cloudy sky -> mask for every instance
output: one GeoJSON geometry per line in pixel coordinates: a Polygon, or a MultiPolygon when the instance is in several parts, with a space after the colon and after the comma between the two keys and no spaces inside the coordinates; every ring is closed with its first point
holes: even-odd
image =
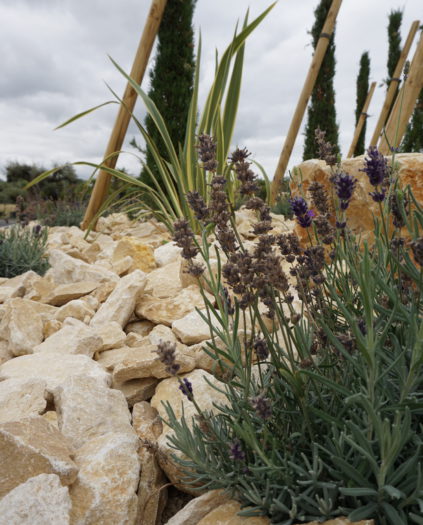
{"type": "MultiPolygon", "coordinates": [[[[130,70],[150,5],[150,0],[0,0],[0,54],[2,58],[0,80],[0,174],[7,162],[16,161],[40,164],[48,168],[57,163],[80,161],[100,162],[110,134],[116,112],[116,105],[107,106],[61,130],[54,131],[55,127],[75,114],[110,99],[105,82],[121,95],[125,85],[123,78],[108,59],[111,55],[126,71],[130,70]]],[[[319,0],[279,0],[273,10],[247,41],[243,82],[234,144],[248,147],[272,177],[311,59],[310,30],[314,21],[313,11],[319,0]]],[[[344,0],[339,14],[336,35],[336,104],[342,152],[346,155],[354,130],[355,86],[359,60],[363,51],[369,51],[371,60],[371,80],[380,83],[386,77],[388,12],[392,9],[403,9],[402,37],[404,42],[413,19],[423,20],[422,0],[344,0]]],[[[201,96],[203,100],[212,80],[215,48],[222,51],[230,41],[236,23],[250,6],[251,17],[255,17],[270,4],[271,0],[198,0],[194,18],[195,32],[201,31],[203,42],[201,96]]],[[[120,157],[118,165],[135,174],[139,172],[139,164],[128,141],[136,135],[136,130],[130,126],[124,148],[129,154],[120,157]]],[[[373,129],[383,102],[385,87],[378,87],[369,110],[369,136],[373,129]]],[[[290,163],[291,167],[301,160],[303,137],[299,135],[290,163]]],[[[142,104],[138,102],[136,110],[138,118],[144,115],[142,104]]],[[[90,173],[78,167],[81,177],[90,173]]],[[[141,87],[148,89],[147,75],[141,87]]]]}

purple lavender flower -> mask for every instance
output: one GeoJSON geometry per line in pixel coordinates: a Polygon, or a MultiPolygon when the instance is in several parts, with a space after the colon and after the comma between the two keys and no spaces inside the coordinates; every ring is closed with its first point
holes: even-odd
{"type": "Polygon", "coordinates": [[[314,216],[314,212],[308,209],[308,206],[304,198],[300,197],[295,197],[289,200],[293,212],[297,219],[299,225],[304,228],[308,228],[312,223],[312,217],[314,216]]]}
{"type": "Polygon", "coordinates": [[[184,378],[184,379],[180,381],[179,390],[189,399],[187,400],[193,401],[194,398],[193,393],[192,383],[186,378],[184,378]]]}
{"type": "Polygon", "coordinates": [[[346,209],[351,198],[353,194],[357,180],[351,176],[345,173],[338,173],[334,180],[335,190],[338,197],[341,201],[341,208],[346,209]]]}
{"type": "Polygon", "coordinates": [[[378,191],[370,192],[369,194],[375,202],[381,202],[383,201],[385,197],[385,193],[386,193],[384,189],[381,190],[383,191],[378,191]]]}
{"type": "Polygon", "coordinates": [[[296,217],[299,217],[307,213],[308,209],[308,206],[304,198],[300,197],[295,197],[289,200],[292,210],[296,217]]]}
{"type": "Polygon", "coordinates": [[[261,394],[251,399],[251,405],[254,409],[256,413],[261,419],[265,420],[270,418],[272,414],[272,409],[271,400],[263,395],[265,394],[261,394]]]}
{"type": "Polygon", "coordinates": [[[246,458],[245,453],[242,449],[240,441],[236,438],[230,445],[230,458],[237,461],[242,461],[246,458]]]}
{"type": "Polygon", "coordinates": [[[369,181],[372,186],[380,186],[385,180],[388,175],[388,170],[387,161],[385,157],[378,151],[377,147],[369,147],[368,152],[367,150],[368,157],[365,158],[365,168],[361,170],[366,173],[369,178],[369,181]]]}

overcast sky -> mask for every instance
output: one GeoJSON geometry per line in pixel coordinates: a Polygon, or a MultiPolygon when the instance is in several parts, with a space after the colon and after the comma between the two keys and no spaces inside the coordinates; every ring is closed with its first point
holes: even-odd
{"type": "MultiPolygon", "coordinates": [[[[100,162],[112,128],[117,106],[107,106],[61,130],[53,131],[55,127],[75,114],[110,99],[107,83],[120,95],[126,83],[107,57],[111,56],[129,73],[150,5],[150,0],[0,0],[0,50],[1,62],[0,85],[0,172],[8,161],[16,161],[40,164],[48,168],[57,163],[80,161],[100,162]]],[[[279,0],[269,15],[247,40],[242,88],[234,144],[251,149],[256,160],[264,165],[268,175],[272,177],[311,59],[312,49],[308,32],[313,24],[313,12],[319,0],[279,0]]],[[[380,83],[386,76],[388,15],[391,9],[403,9],[402,38],[404,42],[413,19],[423,20],[423,0],[344,0],[339,13],[336,34],[336,105],[342,152],[346,155],[354,130],[355,91],[360,55],[369,50],[371,62],[371,80],[380,83]]],[[[212,82],[215,48],[222,52],[230,41],[237,20],[242,19],[249,6],[252,20],[270,4],[271,0],[198,0],[194,18],[196,36],[201,29],[203,44],[201,94],[203,100],[212,82]]],[[[372,132],[383,102],[386,87],[378,87],[369,108],[368,139],[372,132]]],[[[118,164],[136,175],[139,170],[139,162],[132,154],[120,157],[118,164]]],[[[289,167],[301,161],[304,137],[299,133],[289,167]]],[[[135,153],[129,142],[137,131],[130,126],[123,150],[135,153]]],[[[144,112],[141,101],[136,108],[137,116],[143,118],[144,112]]],[[[78,167],[78,173],[84,177],[88,172],[78,167]]],[[[141,87],[148,89],[147,74],[141,87]]],[[[411,59],[417,40],[417,36],[410,54],[411,59]]]]}

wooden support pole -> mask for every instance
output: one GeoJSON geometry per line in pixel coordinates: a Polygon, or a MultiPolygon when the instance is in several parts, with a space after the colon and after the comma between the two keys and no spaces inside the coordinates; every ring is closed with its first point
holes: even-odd
{"type": "Polygon", "coordinates": [[[396,148],[400,145],[408,123],[415,107],[418,96],[423,86],[423,33],[422,33],[413,58],[408,75],[397,97],[385,128],[385,132],[382,137],[379,144],[379,151],[386,156],[390,153],[390,147],[396,148]]]}
{"type": "Polygon", "coordinates": [[[400,80],[400,76],[416,33],[420,25],[420,21],[416,19],[412,24],[407,38],[399,58],[391,80],[379,118],[377,122],[370,142],[370,146],[376,146],[381,134],[383,127],[387,120],[400,80]]]}
{"type": "MultiPolygon", "coordinates": [[[[130,75],[136,83],[141,84],[148,62],[154,42],[156,36],[161,22],[167,0],[152,0],[150,9],[134,60],[130,75]]],[[[121,150],[124,139],[135,104],[137,96],[136,92],[128,82],[122,99],[123,103],[120,106],[108,144],[103,158],[108,160],[102,162],[106,166],[113,169],[116,166],[118,155],[109,158],[110,155],[121,150]]],[[[107,195],[111,178],[111,175],[100,169],[85,214],[81,227],[83,229],[87,229],[90,224],[102,205],[107,195]]]]}
{"type": "Polygon", "coordinates": [[[347,157],[348,158],[353,156],[361,133],[365,122],[368,115],[367,114],[368,108],[372,98],[377,83],[373,82],[368,93],[364,104],[359,118],[356,126],[354,134],[353,139],[348,152],[347,157]]]}
{"type": "Polygon", "coordinates": [[[312,93],[319,71],[331,38],[342,0],[333,0],[314,53],[311,64],[290,125],[272,182],[270,200],[271,206],[275,203],[277,195],[279,191],[281,182],[287,167],[303,117],[310,97],[312,93]]]}

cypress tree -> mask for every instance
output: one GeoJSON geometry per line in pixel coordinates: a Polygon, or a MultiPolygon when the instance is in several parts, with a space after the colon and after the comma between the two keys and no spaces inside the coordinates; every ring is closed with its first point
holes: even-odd
{"type": "MultiPolygon", "coordinates": [[[[313,90],[310,103],[308,110],[308,118],[305,133],[305,139],[303,157],[304,160],[317,157],[318,153],[314,135],[315,129],[319,127],[321,130],[326,132],[326,138],[334,147],[334,151],[339,152],[338,139],[338,126],[336,122],[335,95],[333,83],[335,72],[335,53],[334,32],[332,35],[313,90]]],[[[321,0],[315,11],[315,22],[311,31],[313,47],[315,50],[317,45],[323,26],[332,3],[332,0],[321,0]]]]}
{"type": "MultiPolygon", "coordinates": [[[[387,71],[388,75],[386,81],[387,90],[388,89],[393,77],[394,71],[400,56],[401,50],[401,36],[400,31],[403,14],[401,10],[392,10],[389,15],[388,20],[388,25],[387,29],[388,33],[388,50],[387,71]]],[[[388,114],[389,119],[389,114],[392,109],[396,97],[398,93],[398,87],[399,83],[396,80],[397,86],[391,107],[388,114]]]]}
{"type": "MultiPolygon", "coordinates": [[[[356,119],[355,123],[357,124],[361,114],[369,89],[370,61],[368,52],[364,52],[361,57],[360,62],[359,71],[356,84],[357,91],[356,92],[356,109],[355,113],[356,119]]],[[[357,143],[354,155],[362,155],[365,151],[366,122],[364,122],[363,128],[357,143]]]]}
{"type": "Polygon", "coordinates": [[[423,88],[420,92],[411,120],[407,127],[406,131],[401,148],[403,152],[423,152],[423,88]]]}
{"type": "MultiPolygon", "coordinates": [[[[153,100],[163,117],[168,129],[173,145],[178,153],[179,144],[184,144],[186,123],[193,86],[193,76],[195,67],[194,56],[194,36],[192,21],[196,0],[168,0],[158,34],[156,55],[154,66],[150,73],[151,84],[148,95],[153,100]]],[[[147,132],[159,149],[160,154],[166,158],[163,142],[151,117],[147,115],[145,125],[147,132]]],[[[146,163],[157,177],[158,174],[152,154],[147,146],[146,153],[146,163]]],[[[144,169],[141,174],[141,179],[148,184],[152,183],[147,173],[144,169]]]]}

